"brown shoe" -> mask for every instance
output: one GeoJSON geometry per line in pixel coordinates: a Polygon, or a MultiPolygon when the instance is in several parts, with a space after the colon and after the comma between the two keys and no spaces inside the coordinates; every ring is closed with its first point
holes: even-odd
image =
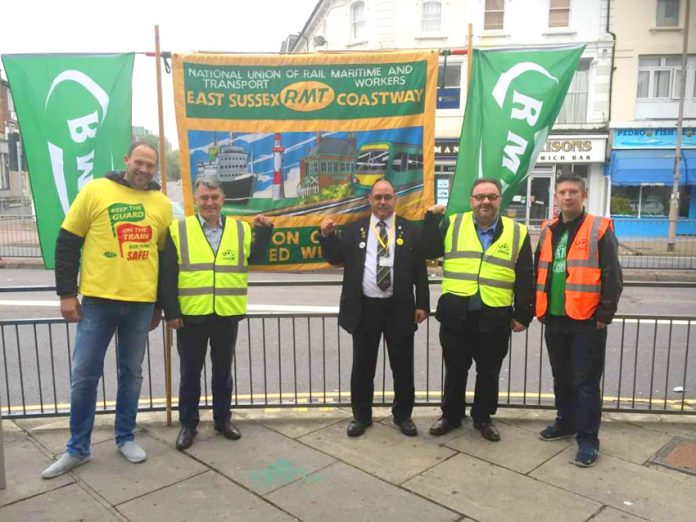
{"type": "Polygon", "coordinates": [[[430,435],[435,436],[441,436],[451,431],[452,430],[461,426],[461,422],[454,423],[456,422],[451,421],[444,417],[441,417],[435,421],[429,430],[430,435]]]}
{"type": "Polygon", "coordinates": [[[501,440],[500,432],[494,424],[490,421],[488,422],[474,422],[474,427],[481,432],[482,437],[488,440],[493,442],[497,442],[501,440]]]}

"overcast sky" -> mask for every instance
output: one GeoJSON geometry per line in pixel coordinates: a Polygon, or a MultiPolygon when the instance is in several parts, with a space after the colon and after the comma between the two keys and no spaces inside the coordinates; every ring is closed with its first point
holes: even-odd
{"type": "MultiPolygon", "coordinates": [[[[312,12],[317,0],[155,0],[121,0],[115,1],[93,0],[14,0],[1,2],[0,54],[24,53],[93,52],[141,52],[154,51],[154,25],[160,26],[160,44],[163,51],[279,52],[282,41],[289,35],[300,31],[312,12]]],[[[133,83],[133,125],[146,127],[156,134],[158,128],[156,87],[156,71],[153,58],[137,55],[135,61],[133,83]]],[[[172,91],[172,78],[163,70],[163,98],[166,137],[178,148],[172,91]]]]}

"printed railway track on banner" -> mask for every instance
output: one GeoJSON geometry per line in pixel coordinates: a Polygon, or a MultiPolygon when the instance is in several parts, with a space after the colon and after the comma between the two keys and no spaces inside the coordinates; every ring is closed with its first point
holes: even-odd
{"type": "MultiPolygon", "coordinates": [[[[298,207],[292,207],[288,209],[281,209],[268,212],[265,215],[272,216],[295,216],[306,215],[316,213],[328,213],[327,210],[332,210],[338,213],[355,213],[368,210],[369,204],[365,196],[356,196],[342,200],[324,203],[320,203],[308,206],[298,207]]],[[[422,190],[424,184],[418,184],[396,191],[397,197],[407,195],[416,191],[422,190]]]]}

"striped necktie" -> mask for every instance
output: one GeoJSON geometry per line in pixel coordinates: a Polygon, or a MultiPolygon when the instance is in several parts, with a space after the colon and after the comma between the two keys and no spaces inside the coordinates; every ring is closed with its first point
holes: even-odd
{"type": "Polygon", "coordinates": [[[389,257],[388,233],[387,231],[385,222],[380,220],[377,225],[379,229],[379,238],[377,248],[377,258],[376,283],[380,290],[385,291],[391,286],[391,271],[389,266],[382,266],[380,263],[380,259],[389,257]]]}

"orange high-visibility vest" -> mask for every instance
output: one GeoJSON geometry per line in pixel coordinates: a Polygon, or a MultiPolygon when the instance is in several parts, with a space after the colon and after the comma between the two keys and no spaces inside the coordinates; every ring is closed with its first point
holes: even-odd
{"type": "MultiPolygon", "coordinates": [[[[610,227],[613,231],[613,223],[610,218],[593,216],[588,214],[579,228],[572,243],[567,251],[566,264],[565,310],[568,317],[577,320],[586,320],[591,318],[599,305],[601,290],[601,273],[598,248],[599,241],[610,227]]],[[[548,302],[546,287],[553,259],[552,233],[549,227],[558,222],[557,218],[543,226],[539,240],[541,247],[537,273],[536,298],[536,318],[542,318],[546,313],[548,302]]]]}

